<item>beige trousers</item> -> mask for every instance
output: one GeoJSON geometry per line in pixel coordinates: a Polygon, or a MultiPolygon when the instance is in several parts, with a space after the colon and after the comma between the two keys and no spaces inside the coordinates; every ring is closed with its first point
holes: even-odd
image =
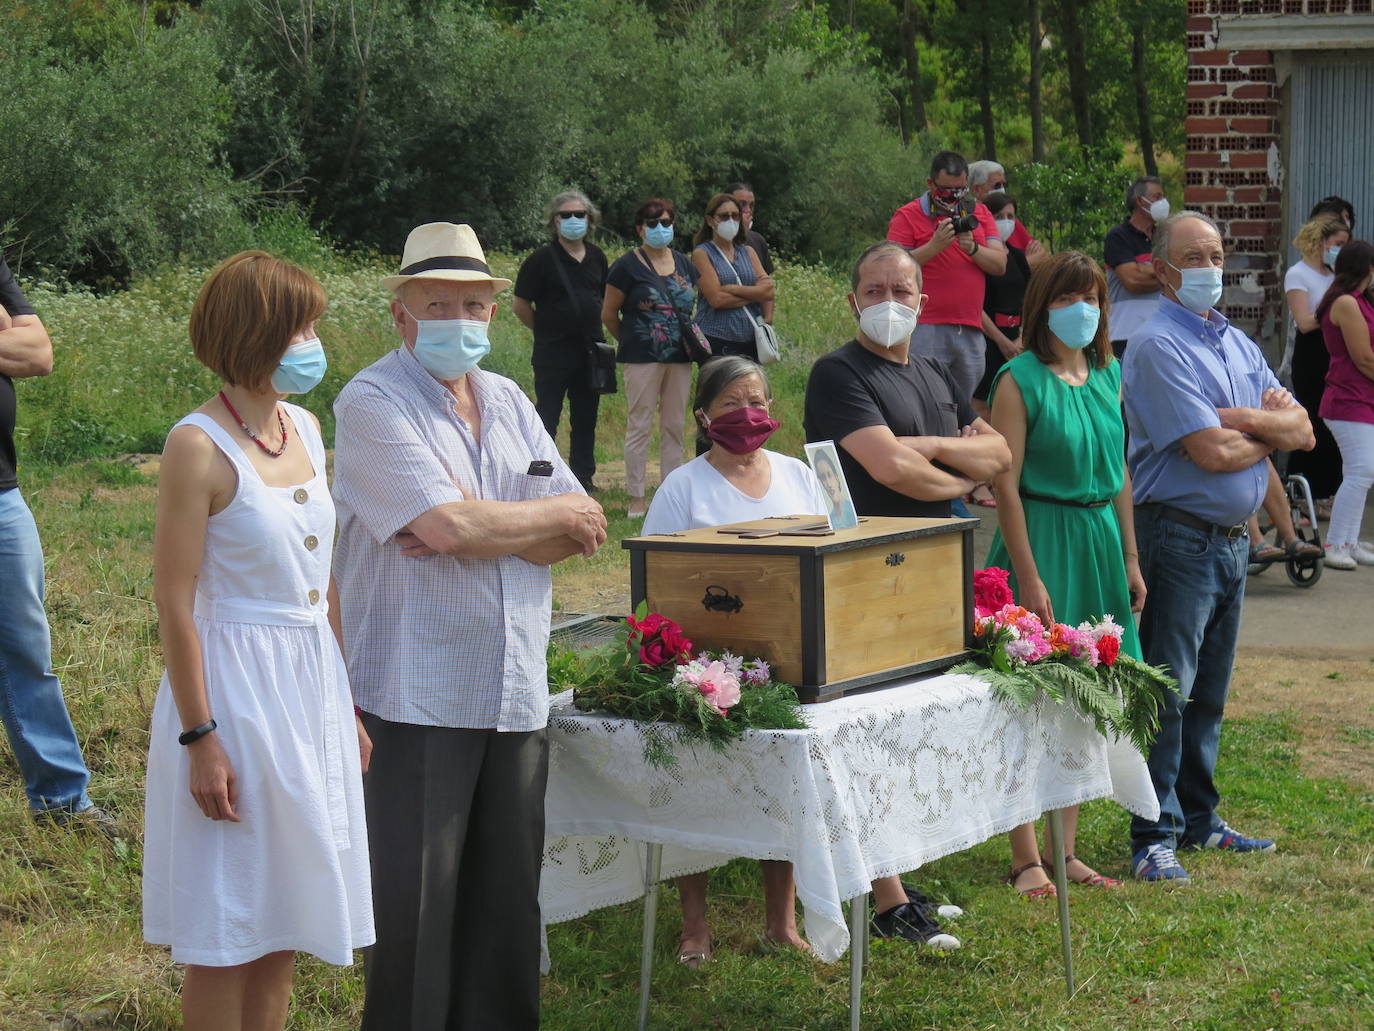
{"type": "Polygon", "coordinates": [[[645,363],[624,363],[622,367],[628,408],[624,450],[627,492],[631,498],[643,498],[646,492],[646,467],[655,406],[660,412],[660,482],[683,462],[684,417],[692,380],[691,362],[671,363],[645,363]]]}

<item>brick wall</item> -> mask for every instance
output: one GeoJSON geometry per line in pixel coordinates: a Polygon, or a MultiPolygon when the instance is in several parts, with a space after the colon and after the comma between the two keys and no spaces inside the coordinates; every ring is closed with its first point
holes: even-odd
{"type": "Polygon", "coordinates": [[[1185,205],[1217,219],[1228,249],[1221,311],[1272,351],[1281,344],[1285,314],[1281,287],[1286,248],[1281,217],[1281,190],[1271,178],[1271,147],[1277,160],[1280,156],[1278,95],[1272,52],[1215,50],[1219,21],[1247,16],[1368,14],[1374,0],[1186,0],[1188,61],[1186,95],[1185,205]]]}

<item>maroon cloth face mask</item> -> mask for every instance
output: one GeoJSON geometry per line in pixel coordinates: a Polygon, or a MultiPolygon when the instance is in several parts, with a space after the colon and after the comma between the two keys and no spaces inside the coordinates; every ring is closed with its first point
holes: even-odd
{"type": "Polygon", "coordinates": [[[706,436],[734,455],[744,455],[756,451],[780,427],[780,423],[769,416],[765,409],[751,407],[743,407],[726,413],[710,421],[706,429],[706,436]]]}

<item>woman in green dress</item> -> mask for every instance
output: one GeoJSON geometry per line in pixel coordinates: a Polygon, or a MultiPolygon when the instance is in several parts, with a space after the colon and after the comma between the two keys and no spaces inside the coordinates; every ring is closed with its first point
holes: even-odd
{"type": "MultiPolygon", "coordinates": [[[[1120,367],[1108,343],[1106,281],[1098,264],[1080,252],[1056,254],[1037,267],[1028,284],[1023,310],[1023,352],[1008,362],[992,386],[992,425],[1006,440],[1014,458],[1008,471],[994,481],[999,526],[986,563],[1010,570],[1009,584],[1018,603],[1050,622],[1074,625],[1112,614],[1124,628],[1122,650],[1140,659],[1140,642],[1130,613],[1140,611],[1146,594],[1135,548],[1131,485],[1124,459],[1124,429],[1120,409],[1120,367]]],[[[1013,829],[1010,883],[1028,899],[1055,895],[1048,866],[1038,851],[1034,823],[1013,829]]],[[[1074,855],[1078,808],[1064,810],[1067,879],[1092,886],[1117,887],[1120,881],[1102,876],[1074,855]]]]}

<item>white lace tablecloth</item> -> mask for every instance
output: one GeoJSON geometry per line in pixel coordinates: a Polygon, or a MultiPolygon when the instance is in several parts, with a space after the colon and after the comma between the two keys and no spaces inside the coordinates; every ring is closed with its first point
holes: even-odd
{"type": "Polygon", "coordinates": [[[806,708],[806,731],[754,731],[724,752],[679,746],[679,765],[661,770],[643,762],[641,733],[636,722],[577,712],[568,692],[553,698],[549,722],[550,756],[541,901],[545,923],[555,923],[644,896],[644,842],[661,843],[663,878],[709,869],[736,857],[791,860],[805,916],[805,934],[822,960],[836,961],[850,944],[841,902],[866,892],[873,878],[902,873],[995,836],[1050,810],[1109,796],[1134,813],[1156,819],[1159,809],[1143,759],[1126,742],[1109,743],[1070,708],[1049,704],[1020,715],[993,701],[985,684],[970,676],[926,678],[806,708]]]}

